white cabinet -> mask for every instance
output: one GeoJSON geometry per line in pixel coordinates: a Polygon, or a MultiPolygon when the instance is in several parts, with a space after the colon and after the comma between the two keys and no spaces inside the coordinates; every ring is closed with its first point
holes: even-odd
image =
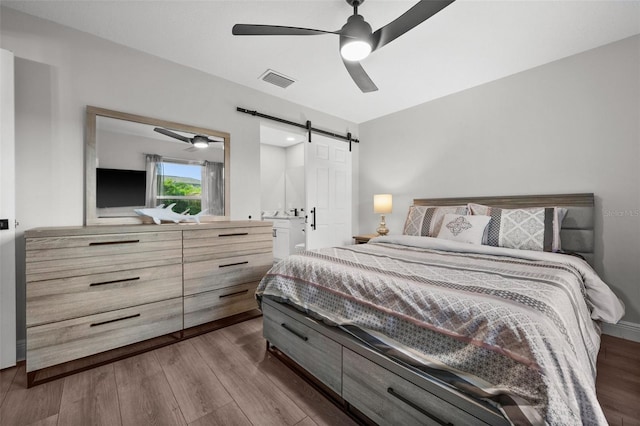
{"type": "Polygon", "coordinates": [[[273,256],[275,261],[278,261],[294,253],[295,253],[295,245],[305,242],[304,233],[304,217],[291,217],[284,219],[268,219],[273,222],[273,256]]]}

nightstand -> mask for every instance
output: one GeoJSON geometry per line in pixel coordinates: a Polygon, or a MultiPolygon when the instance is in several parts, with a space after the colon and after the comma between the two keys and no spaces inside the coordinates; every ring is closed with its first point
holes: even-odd
{"type": "Polygon", "coordinates": [[[366,234],[362,235],[352,236],[355,241],[355,244],[364,244],[368,242],[370,239],[380,236],[377,234],[366,234]]]}

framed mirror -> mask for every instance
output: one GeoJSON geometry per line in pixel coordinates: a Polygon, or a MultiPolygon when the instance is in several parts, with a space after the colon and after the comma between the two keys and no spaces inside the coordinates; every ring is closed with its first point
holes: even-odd
{"type": "Polygon", "coordinates": [[[163,120],[94,107],[87,105],[86,114],[85,173],[85,225],[136,224],[151,222],[150,218],[137,215],[133,209],[152,208],[161,205],[170,206],[177,213],[200,214],[200,221],[229,220],[230,135],[224,132],[163,120]]]}

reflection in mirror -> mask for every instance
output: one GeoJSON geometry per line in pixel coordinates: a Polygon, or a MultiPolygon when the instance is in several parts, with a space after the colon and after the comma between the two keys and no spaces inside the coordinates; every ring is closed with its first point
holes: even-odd
{"type": "Polygon", "coordinates": [[[305,181],[304,152],[307,138],[307,134],[292,128],[270,123],[260,123],[261,174],[261,208],[263,216],[284,215],[289,214],[294,215],[305,208],[305,181]]]}
{"type": "Polygon", "coordinates": [[[178,213],[202,214],[202,220],[228,218],[229,135],[221,132],[154,119],[95,108],[87,107],[87,160],[86,183],[87,187],[86,224],[142,223],[142,219],[135,214],[134,209],[175,204],[172,210],[178,213]]]}

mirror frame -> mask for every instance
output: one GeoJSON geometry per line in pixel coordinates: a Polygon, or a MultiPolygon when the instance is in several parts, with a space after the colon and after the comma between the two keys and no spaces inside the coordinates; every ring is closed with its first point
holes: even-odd
{"type": "Polygon", "coordinates": [[[91,106],[86,106],[85,140],[85,208],[84,221],[86,226],[93,225],[108,225],[137,224],[148,223],[141,217],[112,217],[106,218],[97,216],[96,197],[96,132],[97,116],[117,119],[196,134],[203,134],[224,139],[224,216],[203,215],[201,221],[210,221],[229,220],[230,214],[230,133],[164,120],[132,114],[91,106]]]}

